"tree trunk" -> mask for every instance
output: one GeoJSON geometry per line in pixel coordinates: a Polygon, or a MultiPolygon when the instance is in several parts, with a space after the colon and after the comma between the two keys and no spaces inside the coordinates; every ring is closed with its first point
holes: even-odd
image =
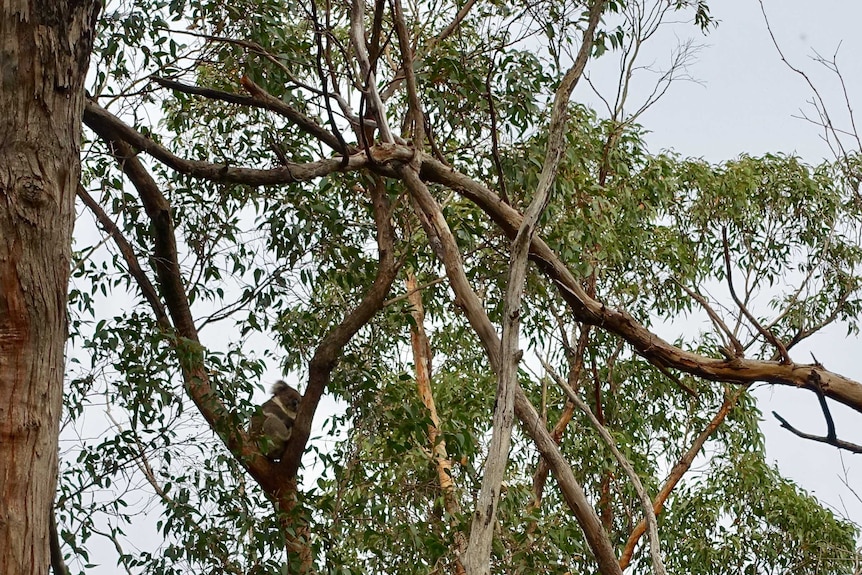
{"type": "Polygon", "coordinates": [[[40,574],[48,572],[50,515],[56,487],[59,422],[61,412],[67,318],[66,308],[75,194],[80,174],[81,119],[84,101],[83,83],[92,47],[95,18],[99,8],[97,0],[0,0],[0,211],[0,571],[3,575],[40,574]]]}

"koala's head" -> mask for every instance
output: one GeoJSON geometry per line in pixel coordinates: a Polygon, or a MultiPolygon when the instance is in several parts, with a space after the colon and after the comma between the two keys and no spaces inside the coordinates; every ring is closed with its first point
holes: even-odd
{"type": "Polygon", "coordinates": [[[281,380],[273,385],[271,392],[280,405],[289,413],[295,415],[300,403],[302,396],[297,390],[285,382],[281,380]]]}

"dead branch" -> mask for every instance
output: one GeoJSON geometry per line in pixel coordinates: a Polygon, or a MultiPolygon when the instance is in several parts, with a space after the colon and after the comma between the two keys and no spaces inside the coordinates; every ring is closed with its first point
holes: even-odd
{"type": "Polygon", "coordinates": [[[837,437],[835,425],[832,415],[825,396],[817,381],[813,381],[808,387],[814,391],[817,396],[823,415],[827,425],[827,432],[826,436],[821,436],[805,433],[793,426],[784,418],[774,411],[772,411],[773,416],[780,422],[781,426],[796,435],[802,438],[835,446],[836,447],[854,453],[862,453],[862,445],[856,444],[842,440],[837,437]]]}

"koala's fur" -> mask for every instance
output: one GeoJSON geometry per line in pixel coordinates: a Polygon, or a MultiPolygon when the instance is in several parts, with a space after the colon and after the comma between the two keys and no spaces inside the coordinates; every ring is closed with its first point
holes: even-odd
{"type": "Polygon", "coordinates": [[[294,422],[302,396],[298,391],[285,382],[280,380],[274,384],[271,390],[273,396],[261,406],[261,413],[254,415],[251,420],[249,431],[251,438],[256,441],[263,455],[273,461],[280,459],[283,452],[291,435],[294,422]]]}

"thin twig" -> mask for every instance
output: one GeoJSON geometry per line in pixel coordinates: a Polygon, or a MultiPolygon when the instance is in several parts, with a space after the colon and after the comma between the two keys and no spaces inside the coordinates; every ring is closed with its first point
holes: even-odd
{"type": "Polygon", "coordinates": [[[732,277],[732,265],[730,257],[729,246],[726,227],[722,227],[722,232],[724,259],[727,281],[730,294],[742,313],[762,336],[777,349],[780,355],[782,363],[791,365],[792,361],[784,344],[770,331],[764,328],[760,323],[750,312],[745,304],[738,297],[735,290],[732,277]]]}
{"type": "MultiPolygon", "coordinates": [[[[654,513],[658,514],[662,511],[664,504],[676,486],[691,466],[695,458],[707,440],[720,426],[747,387],[742,385],[734,394],[727,393],[724,401],[716,414],[672,469],[657,495],[653,505],[654,513]]],[[[629,565],[637,543],[646,531],[646,522],[642,519],[632,531],[620,557],[619,564],[624,571],[629,565]]]]}
{"type": "Polygon", "coordinates": [[[699,303],[707,313],[713,323],[728,340],[732,346],[735,357],[744,357],[744,350],[742,345],[730,329],[726,325],[722,319],[703,296],[683,284],[675,278],[672,280],[693,299],[699,303]]]}

